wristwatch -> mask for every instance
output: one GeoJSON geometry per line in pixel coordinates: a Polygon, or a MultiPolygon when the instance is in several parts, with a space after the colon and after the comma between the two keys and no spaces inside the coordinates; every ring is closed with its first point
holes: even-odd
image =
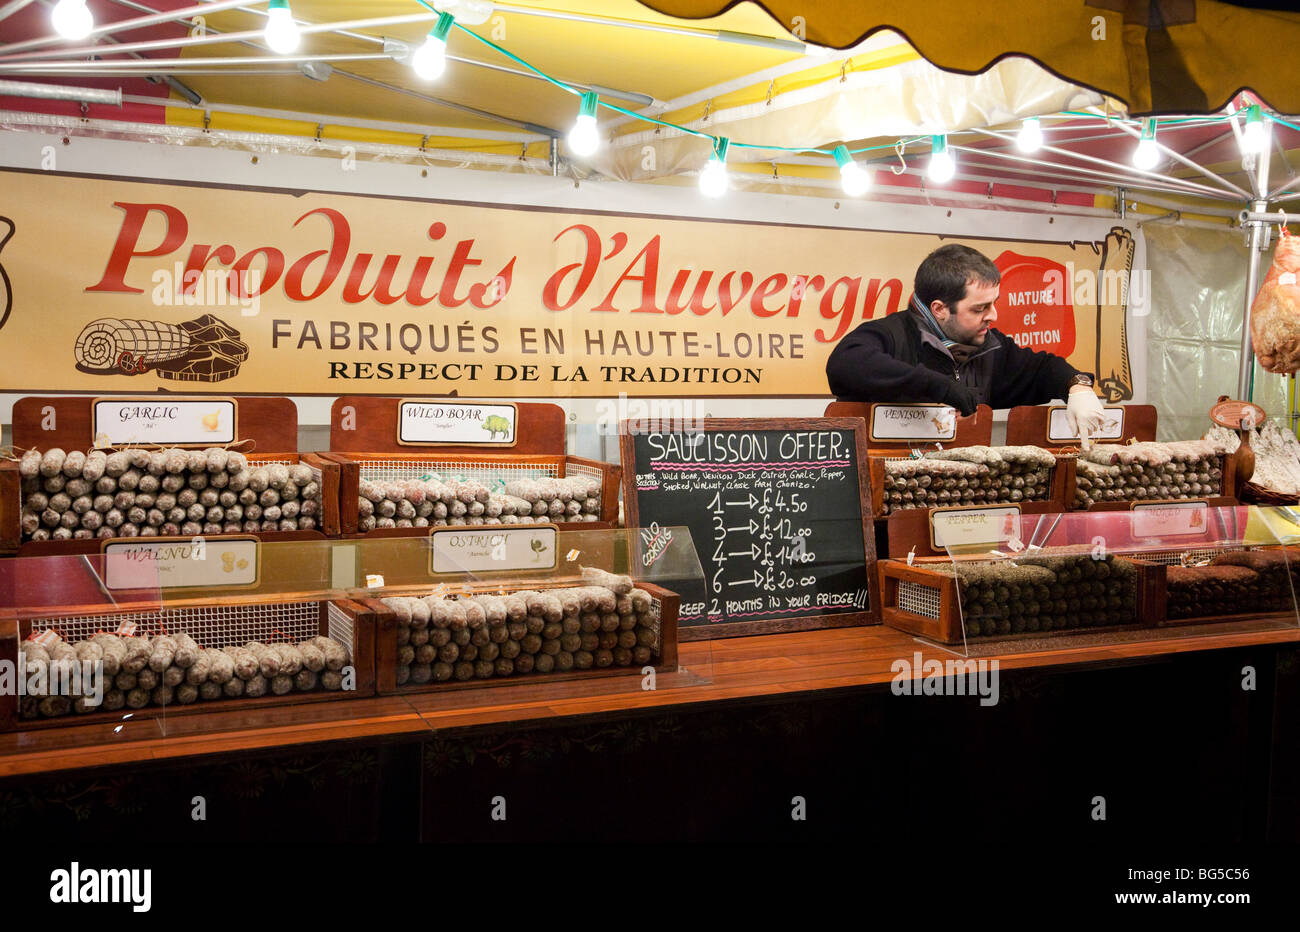
{"type": "Polygon", "coordinates": [[[1092,376],[1084,373],[1079,373],[1072,377],[1069,383],[1071,387],[1075,385],[1080,385],[1091,388],[1094,386],[1094,380],[1092,376]]]}

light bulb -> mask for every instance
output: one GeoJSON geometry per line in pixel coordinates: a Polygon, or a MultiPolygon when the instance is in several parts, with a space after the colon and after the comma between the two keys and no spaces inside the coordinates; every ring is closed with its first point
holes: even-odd
{"type": "Polygon", "coordinates": [[[599,145],[600,141],[596,118],[598,98],[595,92],[587,92],[582,95],[580,112],[568,137],[569,148],[578,156],[588,156],[594,153],[599,145]]]}
{"type": "Polygon", "coordinates": [[[588,156],[594,153],[599,145],[599,134],[595,117],[580,114],[568,136],[568,144],[573,153],[580,156],[588,156]]]}
{"type": "Polygon", "coordinates": [[[301,39],[300,31],[292,16],[287,0],[270,0],[268,7],[268,16],[264,34],[265,41],[272,50],[280,54],[288,54],[297,49],[301,39]]]}
{"type": "Polygon", "coordinates": [[[831,153],[840,169],[842,188],[846,195],[853,197],[861,196],[870,187],[871,177],[863,168],[854,161],[846,145],[837,145],[831,153]]]}
{"type": "Polygon", "coordinates": [[[702,170],[699,177],[699,184],[701,192],[707,197],[722,197],[730,186],[724,162],[714,155],[702,170]]]}
{"type": "Polygon", "coordinates": [[[1133,164],[1138,168],[1144,170],[1152,170],[1159,162],[1159,150],[1153,140],[1143,139],[1139,143],[1133,154],[1133,164]]]}
{"type": "Polygon", "coordinates": [[[430,36],[413,54],[411,60],[412,68],[419,77],[425,80],[435,80],[444,73],[446,65],[446,42],[430,36]]]}
{"type": "Polygon", "coordinates": [[[428,34],[425,42],[412,53],[410,60],[412,68],[418,77],[427,81],[436,79],[442,75],[446,67],[447,36],[454,19],[450,13],[442,12],[434,28],[428,34]]]}
{"type": "Polygon", "coordinates": [[[1132,158],[1134,166],[1139,169],[1149,171],[1155,168],[1160,160],[1160,153],[1155,140],[1156,132],[1156,125],[1154,119],[1147,119],[1144,123],[1140,139],[1132,158]]]}
{"type": "Polygon", "coordinates": [[[1241,139],[1241,150],[1247,154],[1257,154],[1264,151],[1268,144],[1268,135],[1259,105],[1251,105],[1247,111],[1247,118],[1241,139]]]}
{"type": "Polygon", "coordinates": [[[51,20],[53,27],[61,37],[69,39],[85,39],[94,28],[94,19],[84,0],[59,0],[52,13],[51,20]]]}
{"type": "Polygon", "coordinates": [[[956,168],[955,163],[947,147],[946,136],[941,135],[932,136],[932,152],[927,169],[927,173],[930,180],[941,184],[950,180],[955,176],[956,168]]]}
{"type": "Polygon", "coordinates": [[[842,189],[847,196],[856,197],[863,195],[871,186],[871,178],[868,172],[854,162],[851,161],[840,167],[842,189]]]}
{"type": "Polygon", "coordinates": [[[1039,118],[1026,118],[1017,139],[1017,145],[1019,150],[1024,153],[1032,153],[1038,151],[1043,143],[1043,134],[1039,118]]]}

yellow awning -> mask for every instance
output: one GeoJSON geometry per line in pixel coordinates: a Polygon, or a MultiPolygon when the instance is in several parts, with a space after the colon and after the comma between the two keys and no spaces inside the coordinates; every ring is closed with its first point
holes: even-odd
{"type": "MultiPolygon", "coordinates": [[[[1117,98],[1134,114],[1218,112],[1242,88],[1252,89],[1280,112],[1300,112],[1300,69],[1289,53],[1300,45],[1300,13],[1253,9],[1206,0],[1019,0],[993,4],[976,0],[928,0],[922,3],[881,2],[877,0],[763,0],[758,4],[745,3],[735,9],[762,5],[778,23],[811,42],[835,48],[848,48],[878,30],[887,29],[903,34],[925,58],[942,68],[967,73],[979,73],[1006,55],[1027,55],[1066,80],[1117,98]]],[[[644,0],[646,7],[686,19],[714,16],[735,0],[644,0]]]]}

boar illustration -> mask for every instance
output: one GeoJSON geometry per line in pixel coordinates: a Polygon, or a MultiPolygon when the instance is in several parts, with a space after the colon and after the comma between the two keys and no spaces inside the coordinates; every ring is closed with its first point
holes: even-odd
{"type": "Polygon", "coordinates": [[[508,437],[510,432],[510,426],[509,422],[504,416],[494,415],[486,418],[482,428],[489,432],[492,440],[496,440],[499,433],[503,439],[508,437]]]}

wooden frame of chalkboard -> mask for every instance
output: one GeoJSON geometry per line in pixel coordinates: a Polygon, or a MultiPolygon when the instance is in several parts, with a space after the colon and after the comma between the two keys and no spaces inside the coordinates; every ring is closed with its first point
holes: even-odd
{"type": "MultiPolygon", "coordinates": [[[[689,430],[671,430],[651,433],[796,431],[843,431],[853,435],[852,457],[857,479],[857,515],[861,533],[869,606],[865,611],[817,614],[817,608],[810,606],[808,615],[750,621],[710,623],[693,625],[678,624],[679,641],[691,641],[881,623],[881,603],[876,587],[876,543],[874,525],[870,510],[871,494],[864,421],[860,418],[786,418],[750,419],[706,418],[692,422],[689,430]]],[[[625,526],[642,527],[641,505],[637,496],[637,483],[635,439],[646,434],[629,434],[626,420],[620,424],[619,443],[622,464],[625,526]]]]}

